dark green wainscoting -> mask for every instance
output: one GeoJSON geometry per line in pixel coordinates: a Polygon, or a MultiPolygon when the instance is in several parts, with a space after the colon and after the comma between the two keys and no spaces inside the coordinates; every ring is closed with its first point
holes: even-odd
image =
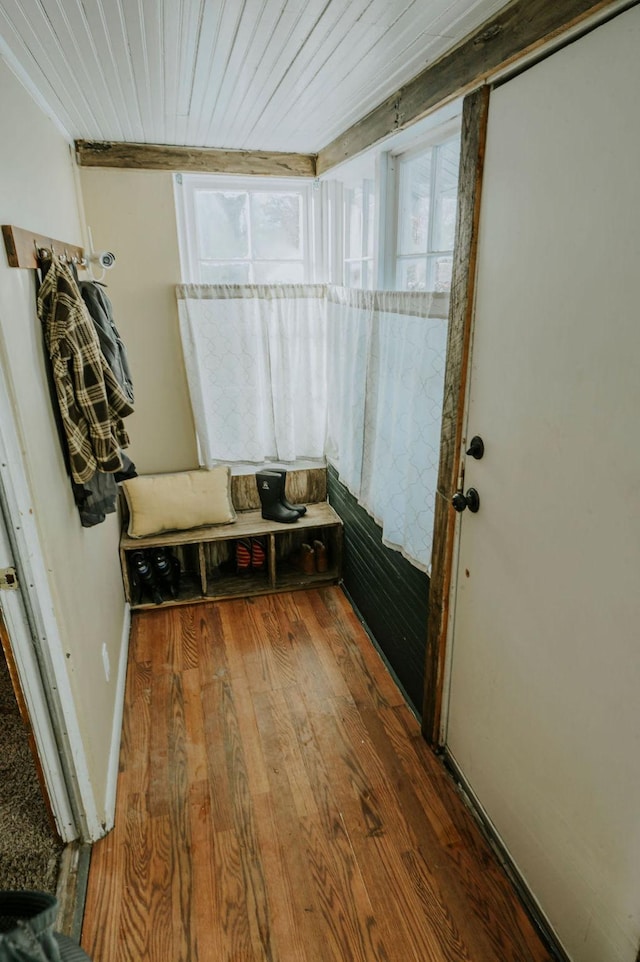
{"type": "Polygon", "coordinates": [[[341,482],[335,469],[328,467],[328,500],[344,522],[343,586],[373,640],[377,645],[418,716],[422,715],[422,710],[429,588],[429,577],[409,563],[399,552],[391,550],[382,543],[381,529],[341,482]]]}

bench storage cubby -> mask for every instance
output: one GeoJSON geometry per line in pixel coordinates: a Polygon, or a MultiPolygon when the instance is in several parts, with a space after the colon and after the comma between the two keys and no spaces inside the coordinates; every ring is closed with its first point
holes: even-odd
{"type": "Polygon", "coordinates": [[[120,544],[120,555],[126,599],[134,609],[154,608],[157,604],[147,595],[141,595],[132,583],[130,559],[132,553],[158,546],[170,549],[181,564],[180,584],[177,598],[172,598],[167,591],[163,596],[163,604],[173,605],[278,592],[340,581],[342,572],[342,521],[327,501],[307,503],[307,513],[291,525],[264,520],[258,507],[239,511],[234,523],[134,538],[123,532],[120,544]],[[264,565],[259,568],[251,567],[246,571],[238,572],[236,558],[238,541],[250,547],[252,540],[257,539],[264,552],[264,565]],[[324,556],[324,564],[302,569],[299,561],[302,543],[313,545],[318,541],[324,548],[317,553],[324,556]]]}

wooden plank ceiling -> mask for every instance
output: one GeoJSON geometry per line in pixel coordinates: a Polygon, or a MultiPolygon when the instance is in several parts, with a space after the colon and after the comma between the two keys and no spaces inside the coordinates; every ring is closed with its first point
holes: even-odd
{"type": "Polygon", "coordinates": [[[505,5],[504,0],[0,0],[0,53],[71,139],[262,151],[317,153],[505,5]]]}

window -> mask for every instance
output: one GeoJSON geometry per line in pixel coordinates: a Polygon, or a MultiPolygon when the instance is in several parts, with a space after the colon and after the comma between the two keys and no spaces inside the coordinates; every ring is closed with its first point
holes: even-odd
{"type": "Polygon", "coordinates": [[[395,288],[403,290],[450,291],[456,216],[460,138],[456,136],[422,151],[403,154],[397,158],[397,190],[398,200],[395,288]]]}
{"type": "Polygon", "coordinates": [[[394,134],[382,147],[375,147],[342,165],[323,182],[323,227],[328,280],[352,288],[445,292],[450,291],[457,206],[461,103],[456,101],[412,127],[394,134]]]}
{"type": "Polygon", "coordinates": [[[363,288],[374,288],[374,180],[366,178],[357,186],[345,188],[344,193],[344,285],[348,287],[363,288]]]}
{"type": "Polygon", "coordinates": [[[295,181],[277,181],[258,178],[244,179],[194,175],[176,175],[176,195],[181,231],[182,276],[189,282],[211,284],[251,284],[304,283],[312,279],[311,246],[310,187],[295,181]]]}

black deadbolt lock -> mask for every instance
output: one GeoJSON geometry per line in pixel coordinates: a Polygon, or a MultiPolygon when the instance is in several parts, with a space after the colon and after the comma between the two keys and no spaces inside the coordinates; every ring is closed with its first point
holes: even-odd
{"type": "Polygon", "coordinates": [[[484,452],[484,442],[480,436],[474,436],[471,440],[469,447],[466,453],[475,459],[478,460],[482,459],[484,452]]]}

